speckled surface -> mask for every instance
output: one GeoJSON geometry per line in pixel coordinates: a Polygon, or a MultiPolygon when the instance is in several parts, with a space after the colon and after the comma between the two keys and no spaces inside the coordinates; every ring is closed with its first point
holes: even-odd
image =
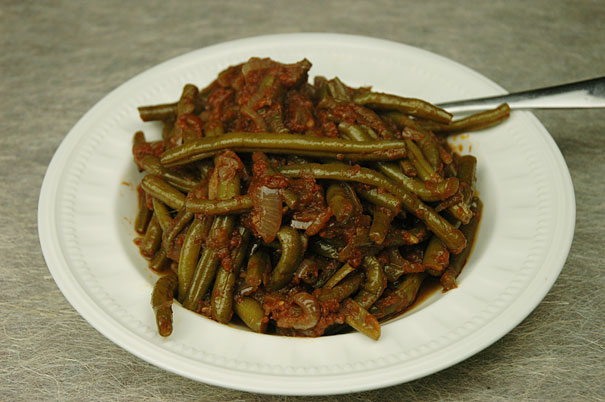
{"type": "Polygon", "coordinates": [[[86,111],[111,90],[138,73],[172,57],[205,46],[237,38],[283,32],[332,32],[358,34],[393,40],[433,51],[473,68],[511,91],[605,75],[605,4],[601,1],[426,1],[421,3],[384,1],[271,2],[267,1],[148,1],[33,2],[3,0],[0,4],[0,272],[3,288],[0,294],[0,399],[9,401],[52,400],[207,400],[211,401],[302,400],[367,401],[390,400],[605,400],[605,348],[605,278],[602,247],[605,242],[605,180],[605,110],[539,111],[536,115],[553,136],[570,169],[576,193],[577,221],[571,252],[558,280],[544,300],[526,320],[495,344],[460,364],[428,377],[381,390],[322,398],[264,396],[209,386],[167,373],[122,350],[93,329],[67,302],[51,278],[39,247],[36,212],[40,188],[49,160],[69,130],[86,111]]]}

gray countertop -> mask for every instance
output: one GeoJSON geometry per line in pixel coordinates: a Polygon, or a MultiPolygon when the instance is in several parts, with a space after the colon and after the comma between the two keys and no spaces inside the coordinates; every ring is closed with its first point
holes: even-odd
{"type": "MultiPolygon", "coordinates": [[[[37,231],[37,201],[48,162],[66,134],[79,118],[107,93],[136,74],[170,58],[212,44],[255,35],[290,32],[327,32],[348,33],[387,39],[423,48],[467,65],[511,91],[600,76],[605,74],[605,3],[601,1],[446,1],[400,2],[392,0],[370,1],[114,1],[0,1],[0,276],[3,286],[0,295],[0,400],[24,400],[309,400],[314,399],[258,395],[205,385],[165,372],[126,352],[98,333],[70,306],[53,281],[41,253],[37,231]]],[[[605,244],[605,154],[605,110],[577,110],[573,111],[539,111],[536,115],[555,139],[571,171],[577,203],[577,220],[573,244],[562,273],[542,303],[515,329],[487,349],[450,368],[418,380],[385,389],[326,398],[332,400],[605,400],[605,307],[603,248],[605,244]]]]}

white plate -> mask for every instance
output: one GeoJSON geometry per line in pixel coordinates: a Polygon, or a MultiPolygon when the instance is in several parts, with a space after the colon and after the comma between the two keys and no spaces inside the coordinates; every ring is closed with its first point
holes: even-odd
{"type": "Polygon", "coordinates": [[[203,88],[224,68],[255,56],[267,56],[283,62],[293,62],[306,57],[313,63],[312,75],[337,76],[353,86],[370,85],[379,90],[440,102],[458,98],[505,93],[502,88],[472,70],[430,52],[388,41],[353,36],[326,34],[293,34],[248,38],[201,49],[160,64],[126,82],[95,105],[70,131],[53,157],[44,181],[39,202],[39,233],[44,256],[55,281],[67,299],[88,322],[113,342],[152,364],[181,375],[210,384],[256,392],[280,394],[333,394],[373,389],[413,380],[453,365],[492,344],[521,322],[539,303],[557,278],[570,248],[575,220],[575,202],[571,179],[563,159],[552,138],[531,113],[515,112],[503,125],[453,141],[478,157],[478,187],[485,206],[479,237],[470,260],[459,279],[459,288],[445,294],[439,292],[402,318],[384,325],[381,339],[376,342],[356,333],[310,339],[261,335],[222,325],[174,306],[175,332],[167,340],[157,335],[149,297],[155,277],[148,271],[132,240],[135,236],[132,226],[136,206],[134,185],[139,179],[131,157],[131,134],[142,129],[150,136],[159,136],[159,125],[139,121],[136,106],[177,100],[184,83],[192,82],[203,88]]]}

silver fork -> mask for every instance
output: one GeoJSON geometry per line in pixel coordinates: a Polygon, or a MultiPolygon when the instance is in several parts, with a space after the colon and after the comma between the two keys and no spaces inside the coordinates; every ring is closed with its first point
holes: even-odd
{"type": "Polygon", "coordinates": [[[481,98],[457,101],[438,104],[438,106],[445,109],[451,113],[475,112],[494,108],[503,103],[508,103],[511,109],[563,109],[586,108],[605,108],[605,76],[583,81],[519,92],[506,95],[481,98]]]}

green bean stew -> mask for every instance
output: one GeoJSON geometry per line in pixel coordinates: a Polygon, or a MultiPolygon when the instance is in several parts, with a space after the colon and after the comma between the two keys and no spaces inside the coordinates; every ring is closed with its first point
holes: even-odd
{"type": "Polygon", "coordinates": [[[352,328],[376,340],[380,335],[380,322],[402,313],[413,304],[426,277],[435,277],[447,291],[456,287],[456,279],[469,255],[482,209],[475,190],[476,158],[456,155],[447,145],[445,134],[484,128],[503,121],[511,112],[506,104],[490,112],[453,121],[450,113],[425,101],[376,92],[367,87],[351,88],[337,78],[316,77],[311,84],[307,76],[312,64],[307,60],[285,65],[269,59],[252,58],[246,62],[226,69],[204,90],[188,83],[177,102],[139,107],[140,119],[162,125],[162,140],[148,142],[142,132],[135,133],[133,144],[134,163],[145,174],[138,188],[139,208],[135,224],[139,249],[153,270],[162,274],[154,288],[151,299],[160,335],[167,336],[172,332],[172,304],[175,299],[186,308],[222,323],[236,321],[256,332],[311,337],[340,333],[352,328]]]}

